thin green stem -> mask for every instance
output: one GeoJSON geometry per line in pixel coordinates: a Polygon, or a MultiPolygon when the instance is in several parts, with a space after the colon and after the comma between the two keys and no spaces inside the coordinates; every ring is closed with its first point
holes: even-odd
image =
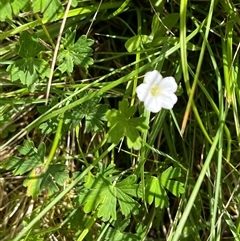
{"type": "MultiPolygon", "coordinates": [[[[189,198],[188,202],[183,213],[176,230],[171,241],[178,241],[183,231],[184,226],[186,222],[192,208],[194,204],[194,202],[198,194],[202,183],[206,173],[208,169],[212,159],[217,147],[222,131],[224,124],[225,123],[220,123],[218,130],[210,149],[207,157],[201,171],[197,181],[193,189],[192,193],[189,198]]],[[[170,241],[170,239],[167,240],[170,241]]]]}
{"type": "Polygon", "coordinates": [[[57,129],[54,139],[49,155],[45,164],[46,169],[50,164],[53,159],[59,144],[59,143],[61,139],[62,130],[64,119],[64,114],[62,114],[61,113],[60,118],[57,129]]]}
{"type": "MultiPolygon", "coordinates": [[[[210,29],[211,22],[212,20],[212,16],[215,4],[215,0],[212,0],[207,18],[207,23],[205,33],[201,50],[195,75],[191,90],[188,90],[189,97],[188,102],[185,113],[182,127],[181,131],[182,133],[185,131],[186,125],[190,111],[190,109],[192,105],[198,79],[200,74],[205,51],[207,45],[207,41],[210,29]]],[[[185,77],[185,81],[189,82],[189,78],[187,72],[187,67],[186,52],[181,49],[181,54],[183,54],[182,58],[183,64],[182,64],[184,69],[183,72],[185,77]]],[[[180,22],[181,28],[184,32],[185,30],[185,26],[182,25],[186,23],[186,4],[182,4],[182,2],[181,3],[180,7],[180,11],[183,15],[182,20],[183,23],[180,22]]],[[[180,35],[180,41],[182,41],[182,45],[185,44],[185,40],[181,38],[185,38],[185,34],[181,34],[183,35],[180,35]]],[[[186,45],[184,45],[183,47],[184,49],[186,45]]],[[[185,1],[183,1],[183,2],[187,2],[185,1]]]]}

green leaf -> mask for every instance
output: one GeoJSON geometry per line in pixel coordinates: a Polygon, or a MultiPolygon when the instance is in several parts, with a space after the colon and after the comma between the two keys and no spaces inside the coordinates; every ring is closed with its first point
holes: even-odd
{"type": "Polygon", "coordinates": [[[128,216],[131,212],[136,213],[140,204],[135,200],[131,197],[138,197],[137,191],[139,188],[138,184],[135,183],[137,179],[136,176],[131,176],[121,181],[115,185],[113,184],[114,177],[111,175],[115,172],[111,165],[110,168],[105,174],[99,174],[95,177],[91,176],[86,179],[86,185],[78,190],[79,194],[78,202],[82,205],[84,205],[84,211],[87,213],[98,210],[97,215],[98,217],[102,217],[103,221],[107,221],[112,217],[115,221],[117,217],[116,209],[118,203],[120,207],[120,210],[124,216],[128,216]]]}
{"type": "Polygon", "coordinates": [[[119,103],[119,110],[114,109],[107,111],[106,116],[106,117],[108,121],[108,127],[110,127],[110,129],[108,133],[109,141],[117,145],[123,137],[127,137],[127,144],[129,148],[139,149],[141,147],[140,136],[139,131],[143,131],[143,130],[148,128],[144,121],[145,121],[145,117],[130,118],[136,111],[136,107],[134,106],[128,107],[128,103],[127,100],[125,100],[119,103]]]}
{"type": "Polygon", "coordinates": [[[58,13],[59,13],[63,12],[63,8],[60,0],[50,0],[52,1],[44,0],[34,0],[32,6],[34,12],[36,13],[40,11],[43,15],[44,20],[48,21],[53,21],[57,19],[58,13]]]}
{"type": "Polygon", "coordinates": [[[44,51],[44,47],[40,44],[38,39],[36,35],[35,34],[31,34],[31,36],[28,32],[24,32],[20,34],[19,45],[17,45],[17,50],[20,57],[24,58],[34,57],[37,56],[43,49],[44,51]]]}
{"type": "Polygon", "coordinates": [[[63,52],[62,50],[58,56],[57,60],[60,62],[62,62],[62,64],[58,66],[58,68],[61,72],[62,73],[66,72],[67,70],[70,74],[71,72],[72,74],[74,65],[73,63],[73,59],[71,55],[71,52],[68,50],[63,50],[63,52]]]}
{"type": "MultiPolygon", "coordinates": [[[[48,134],[55,133],[57,129],[59,121],[58,116],[54,117],[41,124],[40,124],[39,128],[40,128],[43,134],[48,134]]],[[[52,99],[48,106],[38,106],[37,108],[40,114],[42,114],[44,113],[57,104],[58,101],[57,98],[53,98],[55,99],[52,99]]]]}
{"type": "Polygon", "coordinates": [[[41,79],[45,78],[46,77],[48,78],[50,74],[50,69],[48,64],[45,60],[41,59],[36,59],[35,57],[34,62],[34,66],[38,74],[39,72],[39,75],[37,76],[41,77],[41,79]]]}
{"type": "Polygon", "coordinates": [[[74,46],[75,41],[76,37],[76,31],[67,30],[64,37],[62,37],[61,42],[62,43],[64,48],[67,49],[73,48],[74,46]]]}
{"type": "Polygon", "coordinates": [[[174,168],[171,166],[163,172],[161,176],[161,178],[163,185],[166,184],[169,179],[177,178],[181,177],[181,169],[177,167],[175,168],[174,168]]]}
{"type": "Polygon", "coordinates": [[[151,38],[150,40],[149,36],[145,35],[138,35],[134,36],[128,39],[125,44],[125,48],[126,48],[128,52],[132,52],[134,51],[143,44],[146,44],[151,42],[151,38]]]}
{"type": "MultiPolygon", "coordinates": [[[[69,110],[64,113],[64,117],[63,132],[69,131],[74,129],[84,118],[85,122],[85,131],[89,133],[89,132],[93,131],[94,133],[98,131],[102,131],[104,126],[104,121],[106,120],[105,115],[109,105],[103,104],[99,104],[101,97],[97,97],[93,98],[86,102],[69,110]]],[[[39,127],[42,131],[42,133],[46,134],[55,133],[57,129],[59,121],[58,116],[48,120],[40,125],[39,127]]],[[[41,106],[37,108],[40,113],[45,113],[46,111],[57,103],[57,99],[55,99],[50,105],[46,106],[41,106]]],[[[85,92],[81,95],[84,96],[90,92],[85,92]]]]}
{"type": "Polygon", "coordinates": [[[68,179],[68,173],[66,169],[66,166],[62,164],[51,164],[43,174],[42,179],[41,185],[40,187],[40,191],[45,190],[46,190],[49,196],[51,196],[51,195],[59,190],[58,186],[56,184],[63,186],[64,182],[68,179]]]}
{"type": "MultiPolygon", "coordinates": [[[[86,194],[86,195],[81,198],[80,200],[83,200],[79,203],[85,203],[84,207],[84,211],[87,213],[92,212],[90,211],[95,211],[99,205],[103,205],[104,203],[105,197],[107,193],[108,195],[108,190],[111,183],[101,175],[100,175],[95,178],[92,178],[92,182],[93,186],[86,194]]],[[[108,211],[111,213],[111,216],[115,216],[115,208],[108,211]]],[[[84,193],[80,193],[80,195],[82,194],[84,193]]],[[[107,214],[106,214],[107,216],[109,215],[107,214]]]]}
{"type": "Polygon", "coordinates": [[[139,206],[140,206],[138,202],[131,198],[134,197],[140,198],[142,195],[141,189],[139,188],[139,184],[135,183],[137,182],[137,176],[135,175],[131,175],[119,182],[117,182],[116,187],[118,191],[117,194],[118,201],[123,215],[128,216],[131,212],[135,214],[137,214],[139,206]]]}
{"type": "Polygon", "coordinates": [[[183,183],[176,180],[170,180],[172,179],[179,178],[181,175],[181,169],[177,167],[177,168],[170,167],[164,171],[161,175],[160,177],[161,183],[164,187],[168,189],[172,194],[178,197],[185,192],[184,185],[183,183]]]}
{"type": "Polygon", "coordinates": [[[0,21],[5,21],[5,19],[12,19],[12,11],[11,4],[9,4],[13,1],[9,0],[5,0],[7,1],[0,1],[0,21]]]}
{"type": "MultiPolygon", "coordinates": [[[[166,43],[174,45],[178,44],[180,42],[180,38],[170,36],[168,37],[159,36],[161,37],[158,37],[154,38],[151,44],[153,45],[151,46],[157,46],[162,45],[166,43]]],[[[191,43],[192,42],[187,42],[187,46],[186,46],[188,50],[194,51],[198,51],[202,48],[198,46],[191,43]]]]}
{"type": "Polygon", "coordinates": [[[90,47],[94,42],[93,40],[89,39],[88,39],[86,35],[82,35],[76,42],[74,45],[74,42],[76,34],[76,30],[72,31],[68,30],[66,34],[64,39],[63,37],[62,42],[64,49],[61,49],[57,59],[60,64],[57,68],[63,73],[67,71],[72,74],[74,65],[79,65],[85,68],[87,68],[94,63],[92,58],[90,57],[92,54],[92,48],[90,47]]]}
{"type": "MultiPolygon", "coordinates": [[[[16,127],[14,123],[11,123],[10,118],[11,120],[10,113],[2,113],[0,108],[0,129],[2,129],[0,133],[0,137],[2,138],[6,138],[9,134],[10,133],[12,133],[16,131],[16,127]]],[[[1,93],[1,89],[0,91],[1,93]]]]}
{"type": "Polygon", "coordinates": [[[18,15],[20,12],[20,11],[24,12],[25,11],[23,10],[28,11],[29,7],[30,9],[30,4],[29,0],[13,0],[15,1],[11,1],[12,9],[14,15],[18,15]]]}
{"type": "Polygon", "coordinates": [[[154,200],[155,207],[164,208],[164,207],[168,207],[169,203],[168,201],[168,197],[166,192],[161,184],[160,180],[158,177],[150,176],[149,178],[148,176],[145,183],[146,187],[146,191],[145,196],[146,194],[146,199],[147,203],[152,204],[154,200]]]}
{"type": "Polygon", "coordinates": [[[86,35],[82,35],[77,41],[74,45],[75,50],[80,53],[84,53],[89,54],[87,53],[92,53],[92,48],[89,47],[92,46],[94,44],[94,40],[90,39],[88,39],[86,35]]]}
{"type": "Polygon", "coordinates": [[[156,14],[154,14],[151,27],[152,31],[150,36],[151,36],[152,39],[156,34],[157,30],[158,31],[160,27],[160,22],[159,17],[160,19],[160,14],[158,13],[156,14]]]}
{"type": "MultiPolygon", "coordinates": [[[[117,201],[116,197],[116,193],[117,191],[115,187],[110,185],[108,189],[105,189],[105,198],[101,201],[106,204],[104,205],[100,205],[97,216],[99,217],[103,217],[103,221],[108,221],[112,216],[113,220],[116,220],[117,215],[116,210],[117,201]],[[111,210],[111,212],[108,211],[111,210]]],[[[102,194],[104,195],[104,191],[102,194]]]]}
{"type": "Polygon", "coordinates": [[[41,59],[35,58],[43,49],[42,45],[39,43],[38,39],[35,35],[31,35],[26,32],[23,32],[20,37],[20,42],[17,48],[18,53],[21,58],[8,66],[7,71],[10,72],[11,81],[16,81],[20,79],[21,83],[29,87],[30,91],[34,91],[37,83],[39,82],[39,80],[49,76],[50,70],[46,61],[41,59]]]}
{"type": "Polygon", "coordinates": [[[137,176],[135,175],[131,175],[119,182],[117,182],[116,186],[120,189],[125,193],[131,196],[138,197],[142,197],[142,189],[139,189],[139,184],[135,183],[137,182],[137,176]]]}
{"type": "MultiPolygon", "coordinates": [[[[96,97],[74,108],[66,113],[66,118],[70,121],[67,121],[71,124],[68,124],[70,130],[74,129],[81,121],[81,120],[85,119],[85,131],[88,133],[92,131],[94,132],[101,131],[102,131],[104,126],[103,122],[106,121],[105,115],[108,109],[108,105],[104,104],[99,104],[100,100],[101,102],[101,97],[96,97]]],[[[86,92],[82,94],[84,96],[86,95],[90,92],[86,92]]]]}
{"type": "Polygon", "coordinates": [[[77,8],[78,2],[77,0],[76,0],[72,0],[71,5],[71,6],[75,8],[76,6],[77,8]]]}
{"type": "Polygon", "coordinates": [[[102,234],[101,240],[106,241],[137,241],[141,240],[141,237],[138,235],[126,232],[121,232],[120,230],[114,229],[110,227],[102,234]]]}
{"type": "Polygon", "coordinates": [[[122,232],[126,229],[126,228],[131,222],[130,216],[129,218],[125,218],[122,214],[118,213],[117,218],[112,224],[114,228],[122,232]]]}
{"type": "Polygon", "coordinates": [[[120,189],[118,189],[117,192],[118,204],[119,202],[121,212],[124,216],[128,216],[131,213],[136,214],[138,213],[138,209],[140,206],[140,204],[122,190],[120,189]]]}
{"type": "Polygon", "coordinates": [[[119,173],[120,172],[115,169],[115,164],[110,164],[108,165],[104,165],[100,168],[99,173],[105,177],[108,177],[108,180],[113,181],[114,179],[113,174],[119,173]]]}
{"type": "Polygon", "coordinates": [[[45,147],[44,143],[41,143],[37,150],[36,148],[35,148],[33,143],[34,142],[25,140],[23,144],[23,146],[18,146],[18,151],[24,156],[22,157],[11,157],[4,163],[3,167],[8,170],[12,170],[15,176],[16,175],[21,175],[27,172],[28,172],[37,166],[43,163],[44,161],[46,147],[45,147]]]}
{"type": "Polygon", "coordinates": [[[42,123],[39,127],[41,130],[43,134],[48,134],[55,133],[57,130],[58,125],[59,121],[58,121],[57,117],[52,117],[54,118],[50,119],[46,122],[42,123]]]}
{"type": "Polygon", "coordinates": [[[26,179],[24,180],[23,185],[23,186],[27,187],[27,194],[28,196],[32,196],[35,200],[37,198],[41,191],[41,183],[43,179],[42,174],[42,173],[44,169],[44,165],[39,165],[41,166],[38,166],[33,169],[32,170],[26,179]]]}
{"type": "Polygon", "coordinates": [[[161,20],[160,19],[159,20],[160,16],[155,15],[153,19],[152,27],[152,31],[151,35],[153,38],[163,36],[167,31],[171,30],[171,28],[175,26],[178,21],[179,17],[179,13],[173,13],[169,14],[161,20]],[[156,22],[158,21],[159,23],[156,22]]]}
{"type": "Polygon", "coordinates": [[[30,156],[30,157],[36,154],[36,149],[33,142],[34,141],[24,140],[23,146],[18,146],[17,149],[19,152],[20,153],[24,156],[30,156]]]}
{"type": "MultiPolygon", "coordinates": [[[[56,182],[58,184],[61,186],[63,186],[65,182],[68,178],[68,173],[66,169],[66,165],[60,164],[51,164],[48,169],[47,171],[49,174],[56,182]]],[[[43,187],[44,189],[44,184],[43,187]]]]}
{"type": "Polygon", "coordinates": [[[37,81],[37,75],[32,62],[32,59],[29,59],[29,63],[28,65],[28,60],[24,60],[22,59],[17,61],[16,61],[12,64],[8,66],[7,71],[11,72],[10,73],[11,82],[12,81],[21,80],[22,84],[30,86],[32,86],[35,81],[37,81]]]}
{"type": "Polygon", "coordinates": [[[181,169],[177,167],[177,168],[170,167],[164,171],[161,175],[157,177],[153,176],[149,176],[147,177],[145,182],[146,188],[146,199],[147,203],[152,204],[154,200],[155,207],[163,208],[164,207],[168,207],[169,203],[167,194],[168,193],[164,190],[167,189],[174,195],[178,197],[185,191],[184,186],[184,184],[179,181],[175,180],[171,180],[181,177],[181,169]]]}
{"type": "Polygon", "coordinates": [[[94,131],[95,132],[99,130],[102,131],[103,129],[103,121],[105,121],[106,120],[105,115],[108,109],[108,105],[106,104],[102,104],[100,105],[96,105],[95,108],[96,108],[94,111],[93,107],[85,116],[86,122],[86,132],[94,131]]]}
{"type": "Polygon", "coordinates": [[[4,20],[8,19],[12,20],[13,14],[16,15],[18,15],[20,11],[24,11],[29,4],[29,0],[1,0],[0,3],[0,21],[6,21],[4,20]]]}
{"type": "Polygon", "coordinates": [[[21,175],[30,172],[27,177],[24,181],[23,185],[27,188],[27,195],[36,198],[43,190],[47,191],[48,195],[52,195],[55,192],[59,190],[57,185],[62,186],[68,178],[68,173],[66,170],[66,166],[62,164],[52,164],[47,167],[45,166],[44,162],[46,150],[46,147],[44,143],[41,143],[37,149],[32,141],[24,140],[23,146],[19,146],[18,150],[22,157],[12,157],[5,161],[3,168],[13,171],[14,175],[21,175]]]}
{"type": "Polygon", "coordinates": [[[52,164],[48,167],[44,166],[44,164],[33,169],[25,180],[23,184],[27,189],[27,195],[32,197],[35,198],[44,190],[46,191],[49,196],[50,196],[59,190],[57,184],[61,186],[65,183],[64,182],[68,179],[68,173],[66,170],[66,166],[62,164],[52,164]]]}

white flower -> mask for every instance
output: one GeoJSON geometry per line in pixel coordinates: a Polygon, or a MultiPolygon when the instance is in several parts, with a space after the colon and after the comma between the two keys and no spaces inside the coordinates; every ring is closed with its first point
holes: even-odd
{"type": "Polygon", "coordinates": [[[174,78],[170,76],[171,77],[167,77],[163,78],[161,74],[156,70],[148,72],[147,72],[144,79],[144,83],[140,84],[136,89],[137,95],[140,101],[144,102],[144,105],[146,109],[154,113],[155,113],[159,112],[162,108],[167,109],[172,109],[174,105],[177,101],[177,97],[174,93],[176,92],[177,88],[177,84],[174,78]]]}

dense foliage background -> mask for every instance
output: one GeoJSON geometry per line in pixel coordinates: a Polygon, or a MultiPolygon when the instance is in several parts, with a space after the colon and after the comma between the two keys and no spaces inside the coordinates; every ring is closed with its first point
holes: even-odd
{"type": "Polygon", "coordinates": [[[131,241],[148,240],[240,240],[239,197],[239,156],[240,134],[239,124],[240,84],[239,63],[240,3],[235,0],[197,0],[145,0],[141,1],[127,0],[71,0],[67,1],[59,0],[50,1],[40,0],[6,0],[0,2],[0,164],[0,237],[1,241],[36,240],[68,241],[95,240],[131,241]],[[173,76],[178,84],[178,101],[172,110],[162,110],[156,114],[148,112],[136,96],[136,87],[142,83],[145,73],[157,69],[164,77],[173,76]]]}

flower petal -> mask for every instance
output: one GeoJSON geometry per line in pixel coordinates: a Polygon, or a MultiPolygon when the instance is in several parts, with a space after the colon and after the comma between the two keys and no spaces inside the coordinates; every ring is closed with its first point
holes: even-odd
{"type": "Polygon", "coordinates": [[[145,83],[151,86],[157,84],[161,82],[159,81],[161,81],[163,77],[162,76],[157,70],[152,70],[154,71],[147,72],[145,75],[144,79],[145,83]]]}
{"type": "Polygon", "coordinates": [[[177,88],[178,87],[176,82],[174,78],[170,76],[171,77],[166,77],[162,79],[159,85],[160,85],[163,92],[174,92],[172,93],[176,92],[177,88]]]}
{"type": "Polygon", "coordinates": [[[149,93],[149,89],[147,84],[143,83],[144,84],[140,84],[136,89],[136,92],[138,97],[140,101],[144,101],[147,96],[149,93]]]}
{"type": "Polygon", "coordinates": [[[152,112],[155,113],[159,112],[162,108],[168,109],[172,109],[174,105],[177,101],[177,97],[174,93],[176,92],[178,86],[174,78],[170,76],[165,78],[163,78],[161,74],[156,70],[145,73],[144,82],[144,83],[140,85],[136,88],[136,92],[139,99],[139,100],[144,102],[144,105],[147,110],[152,112]]]}
{"type": "Polygon", "coordinates": [[[172,109],[174,105],[177,101],[177,96],[175,94],[171,93],[162,93],[161,97],[160,97],[157,99],[161,98],[161,104],[164,109],[172,109]]]}
{"type": "Polygon", "coordinates": [[[159,102],[159,98],[152,97],[150,94],[147,99],[144,101],[144,105],[147,110],[151,112],[156,113],[160,111],[162,109],[161,100],[159,102]]]}

